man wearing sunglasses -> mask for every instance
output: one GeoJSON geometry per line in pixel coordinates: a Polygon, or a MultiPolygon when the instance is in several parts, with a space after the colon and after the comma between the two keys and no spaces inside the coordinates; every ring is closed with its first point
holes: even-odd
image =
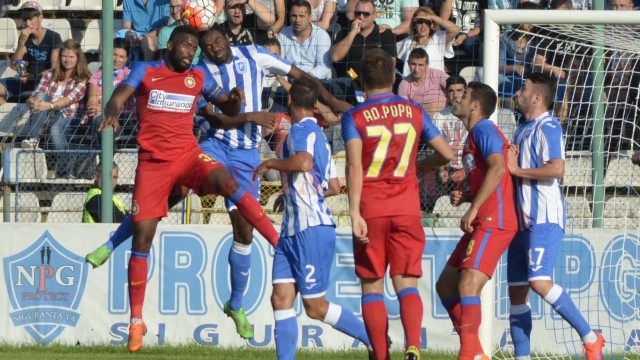
{"type": "Polygon", "coordinates": [[[331,49],[331,57],[337,72],[340,77],[349,77],[354,80],[358,78],[361,74],[361,62],[364,54],[367,50],[375,48],[380,48],[391,56],[395,68],[396,56],[396,39],[394,34],[390,31],[382,31],[376,23],[376,9],[374,3],[370,0],[358,0],[356,4],[354,13],[355,17],[349,29],[344,29],[339,33],[335,44],[331,49]]]}

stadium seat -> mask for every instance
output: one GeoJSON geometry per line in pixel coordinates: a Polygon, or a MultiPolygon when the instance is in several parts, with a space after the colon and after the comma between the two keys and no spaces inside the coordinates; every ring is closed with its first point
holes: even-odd
{"type": "MultiPolygon", "coordinates": [[[[64,3],[64,0],[38,0],[38,2],[44,11],[45,10],[59,10],[64,3]]],[[[15,6],[12,5],[7,8],[11,11],[20,10],[23,4],[29,0],[20,0],[18,4],[15,6]]],[[[79,0],[74,0],[77,1],[79,0]]],[[[83,1],[85,0],[80,0],[83,1]]]]}
{"type": "MultiPolygon", "coordinates": [[[[187,202],[187,199],[185,199],[169,210],[168,216],[162,219],[160,223],[165,225],[170,224],[174,225],[179,224],[186,224],[187,215],[185,210],[185,206],[187,202]]],[[[190,207],[190,224],[200,224],[201,222],[202,207],[200,198],[196,194],[191,194],[189,197],[191,202],[190,207]]]]}
{"type": "Polygon", "coordinates": [[[616,196],[607,200],[604,205],[603,218],[603,228],[608,229],[640,229],[640,199],[636,196],[631,196],[627,197],[623,196],[616,196]]]}
{"type": "MultiPolygon", "coordinates": [[[[95,53],[99,53],[101,46],[101,37],[102,21],[98,19],[97,20],[93,20],[88,23],[85,33],[81,41],[81,47],[84,52],[95,53]]],[[[122,20],[114,19],[114,29],[122,29],[122,20]]]]}
{"type": "Polygon", "coordinates": [[[138,156],[137,151],[127,151],[125,152],[122,151],[114,153],[113,161],[118,164],[119,172],[118,184],[123,185],[132,185],[134,184],[136,169],[138,162],[138,156]]]}
{"type": "MultiPolygon", "coordinates": [[[[0,37],[0,52],[8,53],[12,53],[16,50],[18,42],[19,33],[18,33],[16,24],[14,20],[10,18],[0,18],[0,32],[4,35],[0,37]]],[[[2,77],[6,77],[3,73],[2,77]]]]}
{"type": "Polygon", "coordinates": [[[575,151],[573,152],[567,152],[565,158],[565,172],[563,182],[563,186],[591,187],[592,183],[592,159],[591,152],[587,151],[575,151]]]}
{"type": "Polygon", "coordinates": [[[88,65],[88,67],[92,74],[96,73],[97,72],[101,69],[101,62],[90,62],[88,65]]]}
{"type": "Polygon", "coordinates": [[[512,141],[517,127],[517,123],[515,115],[511,110],[502,108],[498,110],[497,119],[497,124],[505,136],[511,141],[512,141]]]}
{"type": "MultiPolygon", "coordinates": [[[[80,11],[98,11],[102,10],[102,0],[70,0],[67,6],[67,1],[63,1],[62,6],[61,4],[60,10],[80,11]]],[[[113,4],[114,10],[118,11],[117,4],[117,0],[113,0],[113,4]]],[[[120,5],[120,11],[122,11],[122,5],[120,5]]]]}
{"type": "Polygon", "coordinates": [[[63,42],[67,40],[72,38],[71,27],[70,22],[66,19],[44,19],[42,25],[46,28],[53,30],[59,33],[63,42]]]}
{"type": "Polygon", "coordinates": [[[565,196],[567,223],[567,231],[574,229],[590,229],[592,226],[592,212],[587,198],[581,194],[565,196]]]}
{"type": "Polygon", "coordinates": [[[449,196],[440,196],[436,201],[433,211],[433,215],[435,223],[442,226],[450,228],[457,228],[460,222],[460,219],[470,207],[470,203],[464,203],[457,207],[451,205],[449,196]]]}
{"type": "Polygon", "coordinates": [[[45,154],[41,150],[37,149],[37,150],[17,148],[10,149],[10,159],[9,163],[4,162],[5,176],[9,177],[5,180],[15,184],[29,182],[39,182],[45,179],[47,175],[47,166],[45,154]]]}
{"type": "Polygon", "coordinates": [[[461,70],[459,76],[464,78],[467,82],[468,83],[472,81],[482,81],[483,75],[483,68],[481,67],[471,66],[467,66],[461,70]]]}
{"type": "Polygon", "coordinates": [[[16,117],[7,116],[13,111],[17,104],[15,103],[6,103],[0,106],[0,137],[8,137],[13,136],[14,130],[14,126],[16,119],[16,117]]]}
{"type": "Polygon", "coordinates": [[[346,153],[345,151],[341,151],[332,156],[336,165],[336,169],[337,175],[339,179],[346,179],[346,153]]]}
{"type": "Polygon", "coordinates": [[[0,78],[8,78],[15,77],[17,76],[17,72],[13,69],[10,66],[10,60],[4,60],[0,61],[0,78]]]}
{"type": "Polygon", "coordinates": [[[59,193],[54,196],[48,213],[46,219],[46,223],[81,223],[84,204],[86,197],[86,193],[74,192],[68,193],[59,193]]]}
{"type": "Polygon", "coordinates": [[[640,187],[640,167],[633,165],[629,157],[621,158],[613,159],[609,162],[604,180],[605,186],[612,187],[625,187],[629,186],[636,187],[640,187]]]}
{"type": "MultiPolygon", "coordinates": [[[[41,214],[38,199],[34,193],[24,192],[10,193],[10,217],[9,222],[32,223],[37,223],[41,222],[41,214]],[[17,212],[17,218],[15,217],[17,212]]],[[[0,214],[3,214],[4,209],[3,207],[2,194],[0,194],[0,214]]]]}

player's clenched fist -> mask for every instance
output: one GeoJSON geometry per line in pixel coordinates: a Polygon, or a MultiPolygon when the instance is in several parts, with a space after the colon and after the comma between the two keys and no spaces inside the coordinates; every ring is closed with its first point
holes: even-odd
{"type": "Polygon", "coordinates": [[[463,203],[464,201],[464,196],[463,192],[458,190],[455,190],[451,192],[450,197],[450,201],[451,205],[456,207],[463,203]]]}

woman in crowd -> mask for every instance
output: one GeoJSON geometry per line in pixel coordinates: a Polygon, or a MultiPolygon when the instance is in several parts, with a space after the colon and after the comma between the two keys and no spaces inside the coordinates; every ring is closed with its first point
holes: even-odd
{"type": "MultiPolygon", "coordinates": [[[[126,79],[130,72],[130,70],[126,65],[129,59],[129,53],[130,47],[127,40],[120,38],[115,38],[113,48],[113,66],[114,70],[113,77],[113,89],[115,89],[120,83],[126,79]]],[[[99,121],[102,110],[102,81],[103,71],[99,70],[89,78],[87,104],[87,115],[89,120],[96,119],[99,121]]],[[[123,115],[128,117],[135,109],[134,97],[132,97],[127,106],[123,111],[123,115]]]]}
{"type": "Polygon", "coordinates": [[[429,66],[433,69],[445,71],[444,58],[452,58],[454,55],[452,44],[459,31],[458,27],[452,22],[438,16],[431,8],[422,6],[418,8],[414,13],[412,18],[411,29],[412,36],[406,38],[398,43],[397,48],[398,59],[405,62],[403,72],[403,77],[410,74],[408,62],[409,55],[414,48],[424,48],[426,51],[430,60],[429,66]]]}
{"type": "MultiPolygon", "coordinates": [[[[81,118],[84,114],[83,99],[85,95],[87,82],[91,75],[87,65],[87,61],[79,43],[74,40],[70,39],[63,42],[60,48],[60,55],[50,71],[43,76],[33,94],[27,101],[35,117],[32,122],[38,128],[46,127],[47,121],[50,125],[50,137],[55,150],[61,151],[69,148],[68,138],[71,128],[71,123],[81,118]]],[[[56,177],[71,178],[75,164],[74,157],[60,152],[55,169],[56,177]]]]}

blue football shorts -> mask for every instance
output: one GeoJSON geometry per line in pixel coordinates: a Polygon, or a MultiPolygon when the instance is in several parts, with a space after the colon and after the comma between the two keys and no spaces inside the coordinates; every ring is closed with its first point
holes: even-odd
{"type": "Polygon", "coordinates": [[[290,237],[281,237],[274,254],[272,284],[285,283],[295,283],[302,298],[314,298],[324,296],[329,284],[330,271],[335,254],[336,234],[334,227],[322,225],[310,227],[290,237]]]}

